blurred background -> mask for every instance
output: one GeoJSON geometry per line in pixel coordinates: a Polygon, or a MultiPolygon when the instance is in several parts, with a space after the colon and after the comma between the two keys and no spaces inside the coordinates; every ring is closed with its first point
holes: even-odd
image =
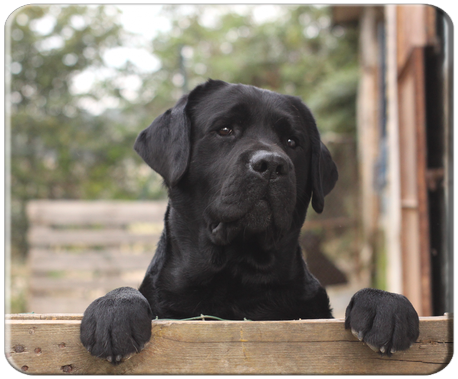
{"type": "Polygon", "coordinates": [[[16,10],[6,22],[7,134],[9,205],[7,293],[7,312],[82,313],[92,300],[121,285],[139,286],[161,231],[166,195],[161,180],[132,150],[136,135],[185,93],[209,78],[253,85],[302,98],[314,112],[322,138],[332,154],[340,172],[338,184],[327,198],[324,212],[319,216],[310,208],[300,241],[310,269],[327,288],[336,317],[342,317],[352,294],[362,287],[375,287],[408,295],[420,315],[438,315],[452,311],[452,159],[450,19],[438,9],[427,6],[370,6],[204,5],[43,6],[29,5],[16,10]]]}

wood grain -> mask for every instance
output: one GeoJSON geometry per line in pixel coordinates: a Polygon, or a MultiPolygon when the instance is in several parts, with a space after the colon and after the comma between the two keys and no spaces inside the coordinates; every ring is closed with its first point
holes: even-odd
{"type": "Polygon", "coordinates": [[[28,203],[27,214],[32,224],[37,225],[91,225],[98,224],[114,226],[120,226],[135,222],[151,222],[162,221],[166,210],[167,202],[163,201],[86,201],[76,200],[72,201],[56,200],[35,200],[28,203]]]}
{"type": "Polygon", "coordinates": [[[395,353],[391,358],[381,356],[371,350],[344,328],[343,320],[274,321],[266,322],[240,321],[175,321],[161,320],[152,322],[152,339],[144,350],[117,366],[90,355],[79,342],[80,315],[14,315],[7,317],[7,340],[6,355],[11,364],[20,370],[33,374],[257,374],[429,374],[437,372],[447,365],[453,355],[452,320],[446,317],[435,317],[421,318],[420,326],[421,332],[418,341],[407,351],[395,353]]]}

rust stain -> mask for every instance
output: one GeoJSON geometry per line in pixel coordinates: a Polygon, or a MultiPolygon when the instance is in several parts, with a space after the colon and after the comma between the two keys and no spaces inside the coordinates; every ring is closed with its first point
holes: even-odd
{"type": "Polygon", "coordinates": [[[162,325],[154,325],[152,329],[151,337],[150,341],[158,340],[163,339],[164,332],[163,327],[162,325]]]}
{"type": "Polygon", "coordinates": [[[241,326],[240,331],[240,342],[248,342],[248,340],[244,339],[243,333],[243,329],[241,326]]]}
{"type": "Polygon", "coordinates": [[[246,351],[246,346],[245,348],[244,342],[248,342],[249,341],[245,339],[243,333],[243,328],[241,325],[240,330],[240,341],[242,344],[242,352],[245,359],[248,359],[246,351]]]}

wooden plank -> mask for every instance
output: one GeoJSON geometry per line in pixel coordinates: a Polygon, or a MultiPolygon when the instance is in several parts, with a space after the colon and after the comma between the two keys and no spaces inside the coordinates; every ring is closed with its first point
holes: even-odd
{"type": "Polygon", "coordinates": [[[345,23],[354,22],[358,21],[363,11],[364,7],[360,6],[351,5],[345,6],[341,6],[337,5],[331,7],[332,17],[333,23],[339,24],[340,23],[345,23]]]}
{"type": "Polygon", "coordinates": [[[6,320],[23,320],[32,322],[35,320],[57,320],[61,321],[68,320],[77,320],[81,321],[84,315],[80,313],[47,313],[43,314],[29,313],[19,313],[17,314],[6,314],[5,317],[6,320]]]}
{"type": "Polygon", "coordinates": [[[378,160],[380,140],[378,122],[379,118],[378,99],[379,88],[378,67],[379,63],[377,59],[378,52],[377,48],[378,44],[376,27],[377,23],[377,13],[375,7],[365,7],[360,22],[360,37],[361,73],[357,101],[357,108],[358,160],[360,181],[359,186],[361,195],[359,203],[362,210],[360,223],[361,237],[357,267],[358,273],[367,287],[370,283],[370,270],[365,269],[371,266],[376,246],[375,247],[376,236],[379,225],[379,198],[377,193],[374,189],[376,166],[378,160]]]}
{"type": "Polygon", "coordinates": [[[401,5],[397,6],[397,59],[398,67],[402,69],[406,64],[413,50],[418,47],[424,47],[428,45],[433,45],[437,43],[436,37],[435,18],[435,7],[428,5],[421,5],[412,4],[408,5],[401,5]]]}
{"type": "Polygon", "coordinates": [[[93,230],[87,229],[65,230],[54,229],[42,226],[33,226],[29,229],[28,236],[29,243],[33,246],[113,246],[125,244],[133,244],[138,243],[155,245],[159,239],[162,228],[162,224],[158,224],[159,233],[136,233],[123,229],[107,229],[93,230]]]}
{"type": "Polygon", "coordinates": [[[52,297],[57,296],[80,296],[83,294],[93,292],[101,292],[104,294],[114,289],[121,287],[131,287],[138,288],[143,280],[146,270],[146,266],[140,272],[129,275],[136,278],[124,279],[118,276],[111,276],[113,277],[104,276],[86,279],[78,278],[72,278],[64,277],[60,278],[38,277],[34,277],[29,280],[30,289],[29,290],[31,295],[36,296],[44,296],[44,295],[52,297]]]}
{"type": "Polygon", "coordinates": [[[76,200],[72,201],[50,200],[36,200],[28,202],[27,213],[31,224],[38,225],[79,225],[100,224],[112,226],[120,226],[135,222],[162,222],[168,202],[164,201],[88,201],[76,200]]]}
{"type": "Polygon", "coordinates": [[[87,297],[51,296],[32,296],[28,299],[27,308],[30,312],[41,313],[47,312],[58,313],[83,313],[93,300],[106,294],[107,293],[102,291],[95,296],[87,297]]]}
{"type": "Polygon", "coordinates": [[[74,315],[71,319],[36,315],[27,318],[22,315],[7,318],[6,355],[11,364],[19,370],[32,374],[264,374],[430,374],[439,371],[449,363],[453,353],[452,320],[446,317],[422,318],[420,324],[420,337],[409,351],[395,353],[391,358],[381,356],[371,350],[345,329],[343,320],[272,321],[268,322],[234,321],[174,321],[160,320],[152,322],[152,338],[145,350],[117,366],[90,355],[79,342],[80,322],[74,315]]]}
{"type": "Polygon", "coordinates": [[[387,186],[386,193],[389,200],[386,204],[386,215],[383,227],[386,237],[385,248],[387,260],[386,267],[387,274],[386,275],[387,290],[391,292],[402,293],[402,277],[401,232],[401,198],[400,193],[401,189],[400,162],[399,124],[398,113],[398,83],[397,50],[396,42],[397,38],[396,21],[397,5],[390,4],[385,6],[386,44],[387,53],[386,62],[386,83],[387,119],[386,129],[389,152],[387,159],[387,186]]]}
{"type": "Polygon", "coordinates": [[[403,266],[403,293],[410,299],[420,315],[426,316],[432,313],[430,272],[428,211],[426,173],[426,134],[424,82],[424,55],[422,47],[415,47],[398,77],[399,99],[399,131],[400,149],[401,209],[402,226],[401,243],[403,266]]]}
{"type": "MultiPolygon", "coordinates": [[[[414,68],[416,94],[415,99],[416,116],[415,121],[415,131],[416,149],[415,154],[417,162],[416,182],[417,186],[419,241],[420,248],[419,252],[420,258],[420,283],[422,295],[422,307],[421,314],[427,316],[433,314],[432,304],[431,277],[431,257],[430,228],[429,224],[430,220],[428,198],[427,180],[426,176],[427,156],[426,131],[426,110],[425,77],[426,73],[425,64],[424,48],[415,48],[412,52],[412,56],[414,68]]],[[[432,9],[432,7],[426,7],[426,9],[432,9]]]]}
{"type": "Polygon", "coordinates": [[[53,253],[45,250],[35,249],[30,252],[29,262],[32,273],[38,273],[42,275],[54,271],[69,271],[73,272],[78,271],[96,271],[100,273],[106,272],[134,270],[141,269],[146,270],[153,256],[154,252],[141,254],[129,254],[116,251],[89,251],[78,254],[69,252],[59,253],[53,253]]]}

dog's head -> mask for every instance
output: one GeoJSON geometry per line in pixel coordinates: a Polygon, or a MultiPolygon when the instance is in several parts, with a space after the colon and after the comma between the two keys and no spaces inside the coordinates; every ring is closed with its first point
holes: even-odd
{"type": "Polygon", "coordinates": [[[181,98],[173,108],[166,111],[138,136],[134,148],[149,166],[163,177],[173,204],[173,195],[181,197],[186,194],[200,212],[200,218],[204,220],[211,240],[215,245],[227,245],[238,235],[283,233],[293,227],[298,229],[304,220],[307,207],[311,198],[313,208],[319,213],[323,211],[325,195],[331,191],[337,179],[337,170],[328,150],[321,141],[314,119],[310,111],[299,98],[284,95],[250,86],[210,80],[181,98]]]}

